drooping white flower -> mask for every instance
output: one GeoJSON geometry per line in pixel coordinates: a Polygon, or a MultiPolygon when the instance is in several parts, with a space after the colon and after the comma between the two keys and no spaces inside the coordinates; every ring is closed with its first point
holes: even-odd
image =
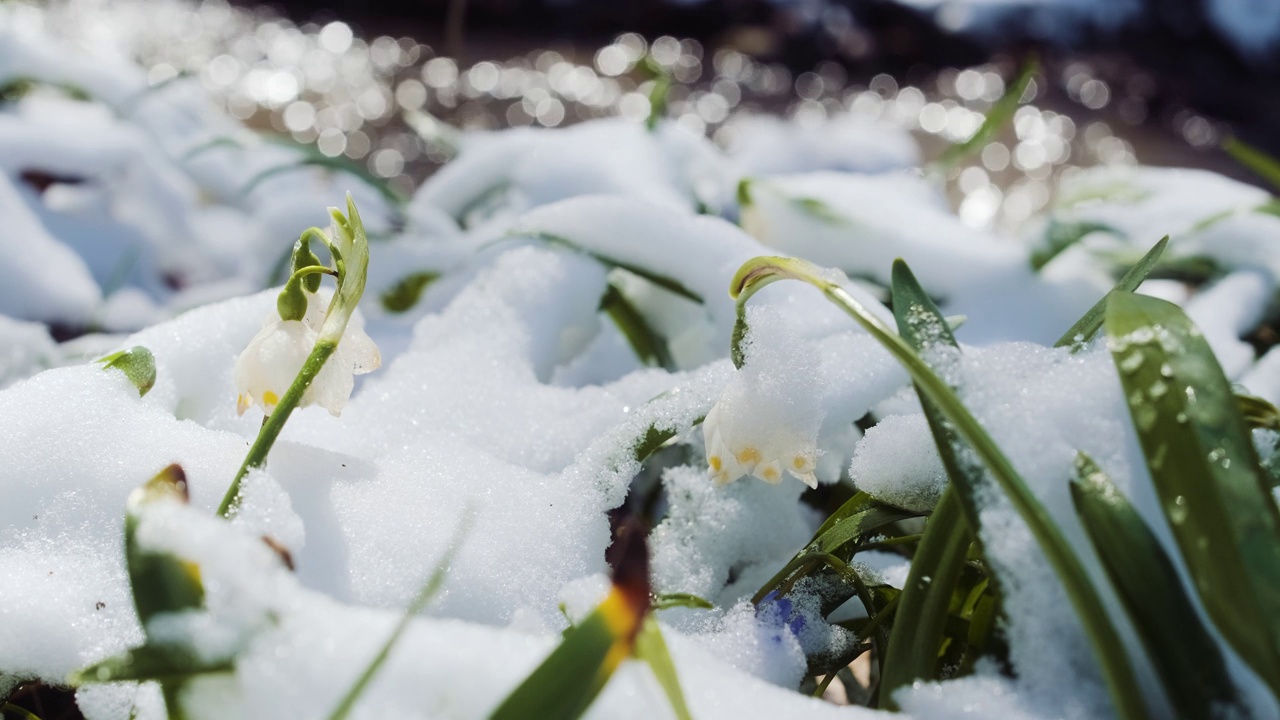
{"type": "Polygon", "coordinates": [[[818,481],[814,473],[817,456],[816,433],[811,437],[803,438],[785,428],[763,428],[763,417],[749,418],[721,408],[723,403],[716,403],[703,422],[704,439],[708,461],[714,481],[721,486],[749,474],[772,484],[780,483],[786,472],[815,489],[818,481]]]}
{"type": "Polygon", "coordinates": [[[727,484],[745,475],[752,475],[768,483],[779,484],[787,473],[813,488],[817,485],[815,469],[819,453],[817,442],[824,414],[818,370],[818,360],[781,320],[769,312],[760,312],[751,309],[750,350],[746,363],[728,384],[702,423],[707,461],[716,484],[727,484]]]}
{"type": "MultiPolygon", "coordinates": [[[[233,375],[238,390],[237,411],[240,415],[256,404],[269,416],[288,390],[315,346],[324,320],[328,293],[323,291],[318,294],[305,293],[309,303],[303,320],[282,320],[274,310],[268,317],[262,328],[236,360],[233,375]]],[[[364,331],[358,316],[353,316],[336,348],[301,399],[299,406],[318,405],[325,408],[334,416],[339,416],[354,387],[353,375],[366,373],[378,368],[382,362],[378,348],[364,331]]]]}

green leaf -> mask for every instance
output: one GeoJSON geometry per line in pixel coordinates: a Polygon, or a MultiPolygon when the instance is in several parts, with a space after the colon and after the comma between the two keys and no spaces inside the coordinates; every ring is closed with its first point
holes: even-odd
{"type": "Polygon", "coordinates": [[[955,488],[949,486],[932,514],[913,558],[895,618],[895,632],[891,632],[881,677],[881,708],[895,710],[894,691],[919,679],[934,680],[939,678],[939,657],[950,612],[952,595],[973,539],[955,488]]]}
{"type": "Polygon", "coordinates": [[[970,155],[981,150],[991,139],[1013,116],[1033,76],[1037,72],[1039,65],[1034,57],[1024,63],[1017,76],[1001,97],[991,107],[977,131],[967,140],[952,145],[935,161],[935,167],[942,170],[948,169],[970,155]]]}
{"type": "Polygon", "coordinates": [[[104,365],[104,370],[113,368],[121,370],[137,389],[140,397],[146,395],[154,385],[156,377],[155,359],[150,350],[142,346],[135,346],[128,349],[116,352],[99,359],[98,362],[104,365]]]}
{"type": "Polygon", "coordinates": [[[553,719],[574,720],[582,715],[602,688],[606,679],[601,672],[605,658],[613,647],[615,639],[598,609],[567,632],[563,641],[552,653],[491,715],[492,720],[516,720],[535,717],[553,719]]]}
{"type": "Polygon", "coordinates": [[[1237,406],[1247,426],[1251,429],[1263,429],[1280,432],[1280,409],[1270,402],[1262,398],[1237,392],[1236,397],[1237,406]]]}
{"type": "Polygon", "coordinates": [[[1087,311],[1083,317],[1074,324],[1056,342],[1054,347],[1082,346],[1091,340],[1102,327],[1108,300],[1116,293],[1129,293],[1137,289],[1156,265],[1168,244],[1169,235],[1159,241],[1133,266],[1124,274],[1116,286],[1087,311]]]}
{"type": "Polygon", "coordinates": [[[1063,222],[1051,217],[1045,233],[1045,246],[1034,250],[1031,257],[1031,267],[1038,272],[1062,252],[1076,244],[1086,236],[1095,232],[1105,232],[1119,236],[1120,234],[1112,227],[1101,223],[1091,222],[1063,222]]]}
{"type": "Polygon", "coordinates": [[[672,81],[669,74],[664,73],[654,81],[654,85],[649,95],[650,111],[646,119],[646,128],[651,131],[655,129],[659,121],[666,116],[668,104],[668,98],[672,85],[672,81]]]}
{"type": "Polygon", "coordinates": [[[652,327],[646,319],[614,283],[610,282],[601,301],[600,310],[606,313],[626,339],[639,359],[650,367],[661,367],[671,371],[675,370],[675,363],[669,351],[667,343],[652,327]]]}
{"type": "MultiPolygon", "coordinates": [[[[881,679],[881,706],[894,709],[893,691],[918,679],[933,680],[939,677],[939,657],[950,613],[952,600],[978,521],[978,507],[975,497],[978,488],[986,484],[981,467],[961,461],[959,451],[966,447],[939,409],[917,386],[917,391],[950,483],[932,514],[914,556],[895,619],[895,627],[911,630],[891,634],[881,679]]],[[[892,268],[892,292],[894,316],[902,339],[916,351],[928,357],[931,350],[941,345],[956,354],[960,348],[946,320],[903,261],[897,260],[892,268]]]]}
{"type": "Polygon", "coordinates": [[[677,281],[654,270],[623,262],[609,256],[584,247],[567,238],[553,234],[534,231],[520,234],[553,245],[566,247],[588,255],[607,266],[623,269],[698,304],[704,303],[702,297],[677,281]]]}
{"type": "Polygon", "coordinates": [[[677,720],[692,720],[679,680],[676,670],[657,621],[650,616],[645,621],[636,639],[634,654],[636,658],[645,662],[649,665],[668,698],[677,720]]]}
{"type": "Polygon", "coordinates": [[[1222,656],[1212,636],[1201,623],[1193,604],[1188,600],[1175,567],[1156,538],[1124,496],[1089,457],[1080,452],[1076,460],[1076,475],[1071,485],[1072,498],[1085,529],[1137,631],[1179,717],[1204,718],[1221,716],[1237,697],[1222,656]]]}
{"type": "Polygon", "coordinates": [[[445,552],[438,561],[425,583],[407,607],[394,628],[378,651],[329,716],[330,720],[341,720],[347,717],[384,663],[399,640],[412,621],[436,596],[442,588],[449,569],[463,540],[469,531],[474,519],[474,512],[469,507],[464,513],[445,552]]]}
{"type": "Polygon", "coordinates": [[[1274,187],[1280,189],[1280,162],[1266,153],[1244,142],[1233,136],[1227,136],[1222,142],[1221,146],[1233,159],[1265,180],[1274,187]]]}
{"type": "MultiPolygon", "coordinates": [[[[841,567],[871,536],[886,527],[902,520],[918,516],[915,512],[908,511],[879,502],[864,492],[858,492],[826,519],[806,546],[756,592],[751,602],[758,604],[768,593],[780,589],[795,578],[831,566],[839,571],[848,569],[841,567]]],[[[846,579],[855,580],[856,572],[840,572],[846,579]]]]}
{"type": "Polygon", "coordinates": [[[829,224],[847,224],[849,220],[823,201],[815,198],[803,197],[794,197],[789,200],[803,213],[829,224]]]}
{"type": "Polygon", "coordinates": [[[233,672],[234,668],[231,658],[212,662],[199,659],[191,650],[181,647],[148,644],[106,659],[75,672],[67,680],[73,686],[88,684],[127,681],[158,681],[164,683],[180,683],[201,675],[233,672]]]}
{"type": "Polygon", "coordinates": [[[1201,601],[1224,637],[1279,697],[1280,693],[1280,516],[1230,384],[1201,333],[1176,305],[1154,298],[1118,292],[1108,303],[1105,322],[1111,350],[1155,487],[1201,601]]]}
{"type": "Polygon", "coordinates": [[[658,595],[653,602],[653,610],[662,610],[675,607],[682,607],[698,609],[714,609],[716,605],[701,597],[688,593],[668,593],[658,595]]]}
{"type": "Polygon", "coordinates": [[[169,553],[152,551],[139,545],[135,536],[145,510],[156,502],[187,502],[188,494],[185,475],[181,467],[175,464],[167,467],[146,483],[133,491],[128,498],[124,532],[126,562],[134,602],[139,619],[144,629],[151,618],[161,613],[198,609],[203,606],[204,590],[198,565],[169,553]]]}
{"type": "MultiPolygon", "coordinates": [[[[872,499],[868,496],[869,502],[860,510],[838,520],[814,538],[807,550],[840,555],[849,545],[862,541],[873,533],[887,526],[912,517],[917,517],[919,513],[898,508],[872,499]]],[[[848,502],[854,502],[858,496],[848,502]]]]}
{"type": "Polygon", "coordinates": [[[908,344],[832,279],[830,272],[795,258],[759,257],[744,263],[731,282],[730,293],[741,304],[765,286],[781,279],[799,279],[816,287],[831,301],[846,312],[902,364],[924,396],[931,400],[954,426],[958,434],[969,443],[1028,527],[1060,580],[1079,617],[1097,657],[1118,714],[1125,719],[1146,717],[1146,711],[1126,653],[1100,599],[1079,559],[1052,518],[1028,488],[1008,459],[948,385],[919,356],[908,344]]]}
{"type": "Polygon", "coordinates": [[[265,169],[252,177],[242,186],[239,192],[242,197],[247,197],[258,185],[274,176],[309,167],[320,167],[331,171],[348,173],[356,177],[377,191],[395,208],[406,202],[381,178],[377,177],[361,166],[344,157],[329,157],[319,153],[305,150],[306,155],[295,162],[288,162],[265,169]]]}
{"type": "Polygon", "coordinates": [[[390,288],[382,293],[380,299],[381,303],[386,310],[393,313],[402,313],[408,311],[418,303],[424,290],[441,276],[438,272],[422,271],[407,275],[390,288]]]}
{"type": "Polygon", "coordinates": [[[10,713],[15,714],[26,720],[42,720],[39,716],[32,712],[26,709],[11,703],[5,703],[0,706],[0,717],[10,713]]]}

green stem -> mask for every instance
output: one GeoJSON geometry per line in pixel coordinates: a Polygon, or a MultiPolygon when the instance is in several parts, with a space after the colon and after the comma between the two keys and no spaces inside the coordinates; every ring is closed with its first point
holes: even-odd
{"type": "Polygon", "coordinates": [[[277,405],[276,410],[265,422],[219,506],[218,515],[224,517],[229,517],[239,497],[241,482],[250,470],[263,465],[271,448],[292,412],[296,408],[329,357],[335,351],[337,343],[321,339],[316,344],[293,383],[277,405]]]}
{"type": "Polygon", "coordinates": [[[818,698],[822,698],[828,688],[837,675],[834,671],[827,674],[821,683],[817,687],[813,693],[813,697],[818,698]]]}
{"type": "Polygon", "coordinates": [[[908,372],[919,388],[954,425],[957,432],[970,444],[1029,528],[1063,585],[1102,668],[1102,674],[1119,715],[1127,720],[1147,718],[1145,706],[1126,651],[1106,610],[1083,565],[1052,518],[1023,482],[1012,464],[948,385],[892,330],[819,269],[804,261],[777,257],[749,260],[734,278],[731,291],[741,304],[762,287],[779,279],[799,279],[816,287],[832,302],[844,310],[890,352],[908,372]]]}

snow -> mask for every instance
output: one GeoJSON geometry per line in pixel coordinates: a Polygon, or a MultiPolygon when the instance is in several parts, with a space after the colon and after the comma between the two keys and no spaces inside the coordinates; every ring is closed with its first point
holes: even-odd
{"type": "MultiPolygon", "coordinates": [[[[440,594],[409,629],[355,709],[359,717],[483,717],[550,652],[568,621],[585,616],[606,592],[611,514],[621,508],[649,518],[654,591],[696,594],[716,606],[657,613],[696,718],[871,717],[872,711],[834,707],[795,692],[813,659],[848,649],[849,633],[824,621],[812,582],[754,607],[748,599],[807,542],[823,518],[809,500],[852,485],[889,504],[927,513],[944,489],[944,473],[906,372],[862,329],[808,285],[778,282],[751,298],[743,368],[728,359],[737,309],[727,289],[741,263],[758,255],[795,254],[852,275],[845,289],[885,323],[892,260],[903,256],[948,315],[968,315],[948,377],[1104,586],[1104,576],[1073,513],[1067,483],[1076,450],[1094,457],[1171,549],[1110,355],[1098,341],[1076,353],[1047,347],[1158,237],[1171,233],[1170,259],[1215,261],[1206,282],[1154,281],[1144,290],[1185,305],[1233,379],[1272,401],[1280,400],[1280,354],[1249,344],[1274,302],[1280,218],[1258,211],[1272,196],[1209,172],[1160,168],[1101,168],[1066,176],[1039,228],[1052,221],[1106,224],[1037,272],[1029,263],[1043,236],[1011,237],[969,227],[918,169],[919,149],[902,132],[840,116],[818,125],[744,118],[726,151],[676,124],[605,119],[556,130],[515,129],[463,135],[458,156],[401,208],[351,176],[308,165],[245,188],[262,171],[300,161],[300,150],[249,139],[188,155],[194,147],[247,133],[193,88],[145,94],[146,75],[114,52],[60,47],[23,22],[0,23],[0,77],[30,76],[85,88],[89,101],[40,90],[0,109],[0,249],[10,261],[0,295],[0,678],[63,682],[70,672],[154,638],[187,645],[206,658],[235,657],[234,673],[193,681],[183,694],[192,717],[324,717],[381,644],[470,516],[440,594]],[[323,208],[351,191],[375,239],[361,320],[385,358],[383,368],[359,380],[340,418],[310,407],[292,415],[264,468],[248,473],[231,523],[212,514],[258,432],[260,417],[237,415],[233,363],[277,306],[271,271],[304,227],[328,224],[323,208]],[[197,563],[208,598],[203,609],[137,622],[122,550],[122,515],[128,493],[173,461],[185,468],[192,502],[147,508],[137,534],[144,547],[197,563]],[[672,368],[647,367],[600,303],[609,286],[621,293],[670,350],[672,368]],[[137,344],[155,354],[156,386],[143,398],[121,373],[90,361],[137,344]],[[708,469],[718,445],[755,447],[763,460],[720,487],[708,469]],[[409,308],[386,307],[383,293],[424,272],[433,277],[409,308]],[[634,451],[653,430],[671,439],[646,463],[634,451]],[[804,464],[770,477],[770,459],[804,464]]],[[[981,495],[981,541],[1002,588],[1012,679],[987,661],[973,675],[902,689],[897,700],[914,716],[1099,717],[1111,711],[1097,668],[1061,586],[1010,504],[995,492],[981,495]]],[[[665,717],[667,702],[645,665],[625,662],[588,717],[665,717]]],[[[88,718],[163,717],[163,702],[152,684],[79,687],[76,698],[88,718]]],[[[865,576],[900,588],[909,568],[903,555],[870,552],[853,563],[865,576]]],[[[1139,683],[1157,711],[1168,709],[1150,667],[1139,662],[1139,683]]],[[[1117,601],[1104,598],[1134,658],[1141,651],[1117,601]]],[[[1255,696],[1258,684],[1242,670],[1236,679],[1255,696]]]]}

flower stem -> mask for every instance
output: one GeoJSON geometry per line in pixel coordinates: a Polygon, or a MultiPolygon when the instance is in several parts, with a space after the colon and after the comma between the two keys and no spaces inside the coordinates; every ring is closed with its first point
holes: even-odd
{"type": "Polygon", "coordinates": [[[229,517],[236,506],[239,498],[241,482],[250,469],[260,467],[265,463],[268,453],[289,417],[328,359],[336,349],[338,343],[321,338],[315,345],[292,384],[278,404],[275,411],[265,422],[219,506],[218,516],[229,517]]]}

